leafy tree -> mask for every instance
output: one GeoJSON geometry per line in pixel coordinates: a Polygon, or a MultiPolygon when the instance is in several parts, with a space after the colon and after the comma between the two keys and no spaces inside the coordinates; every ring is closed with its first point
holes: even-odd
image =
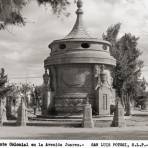
{"type": "Polygon", "coordinates": [[[28,98],[30,94],[29,95],[30,91],[31,93],[32,87],[30,84],[26,83],[25,83],[21,85],[19,89],[19,91],[22,96],[20,97],[23,97],[25,101],[27,108],[29,105],[29,101],[28,103],[29,99],[28,101],[29,98],[28,98]]]}
{"type": "MultiPolygon", "coordinates": [[[[118,78],[118,73],[114,73],[117,75],[117,78],[115,84],[116,85],[119,83],[121,83],[121,87],[123,92],[127,94],[129,96],[133,98],[137,95],[137,93],[136,91],[139,84],[139,82],[138,81],[141,75],[141,69],[143,66],[143,61],[138,59],[141,54],[141,52],[137,47],[137,43],[139,38],[138,38],[134,36],[129,33],[130,34],[125,34],[118,42],[118,49],[119,51],[118,58],[116,57],[118,63],[116,68],[118,72],[119,72],[121,77],[119,77],[118,78]],[[120,68],[120,73],[119,71],[120,68]],[[118,79],[119,78],[121,79],[118,79]]],[[[121,90],[120,88],[120,92],[121,94],[121,90]]]]}
{"type": "Polygon", "coordinates": [[[6,116],[6,98],[7,94],[11,89],[11,87],[10,86],[6,86],[7,82],[7,74],[6,76],[4,68],[1,68],[0,75],[0,125],[3,125],[3,119],[4,121],[7,117],[6,116]]]}
{"type": "Polygon", "coordinates": [[[115,58],[117,62],[116,66],[113,70],[112,75],[114,79],[113,84],[113,85],[117,92],[117,95],[121,98],[123,98],[123,96],[127,99],[128,97],[128,101],[136,98],[137,94],[137,89],[139,89],[139,80],[141,73],[141,69],[143,66],[143,61],[139,60],[139,56],[141,55],[141,51],[137,48],[138,40],[139,38],[129,33],[124,35],[119,39],[117,39],[118,34],[120,29],[121,24],[119,23],[115,25],[108,28],[106,34],[103,34],[103,39],[108,41],[111,42],[112,45],[111,54],[115,58]]]}
{"type": "MultiPolygon", "coordinates": [[[[25,19],[22,15],[22,9],[31,1],[29,0],[0,0],[0,30],[3,29],[5,29],[6,26],[10,24],[15,25],[25,25],[25,19]]],[[[66,10],[67,6],[71,3],[67,0],[35,0],[37,1],[39,5],[44,5],[48,4],[50,5],[52,9],[54,14],[60,15],[62,11],[67,17],[70,14],[66,12],[66,10]]]]}
{"type": "Polygon", "coordinates": [[[122,23],[118,23],[109,27],[108,28],[105,34],[104,32],[102,36],[103,38],[103,39],[110,42],[112,47],[111,46],[110,52],[113,57],[117,60],[116,66],[113,70],[112,73],[113,81],[114,79],[113,84],[114,88],[116,89],[117,95],[121,97],[120,90],[121,84],[119,82],[121,82],[116,80],[117,78],[117,74],[119,75],[118,79],[122,79],[120,77],[121,73],[120,75],[121,68],[119,63],[117,59],[120,52],[119,51],[117,45],[118,47],[118,40],[117,38],[120,30],[121,24],[122,23]],[[119,89],[117,88],[119,85],[119,89]],[[117,84],[118,81],[119,84],[117,84]],[[115,84],[117,85],[114,85],[115,84]]]}
{"type": "Polygon", "coordinates": [[[38,0],[36,1],[40,4],[38,5],[45,5],[49,4],[50,5],[52,9],[54,14],[60,15],[62,11],[67,17],[69,14],[70,13],[66,12],[66,10],[67,6],[71,3],[67,0],[38,0]]]}
{"type": "Polygon", "coordinates": [[[7,92],[9,92],[11,90],[11,86],[6,86],[7,82],[7,74],[6,76],[4,68],[1,68],[0,75],[0,100],[4,97],[6,96],[7,92]]]}
{"type": "Polygon", "coordinates": [[[5,26],[9,24],[14,24],[12,25],[20,24],[25,25],[25,22],[23,17],[22,16],[21,11],[22,9],[26,4],[27,3],[26,0],[0,0],[0,29],[5,29],[5,26]]]}
{"type": "Polygon", "coordinates": [[[141,105],[141,108],[144,104],[145,99],[147,99],[148,92],[146,90],[146,86],[148,86],[148,84],[145,79],[146,78],[142,77],[144,78],[139,80],[139,84],[137,88],[137,92],[136,90],[137,94],[137,95],[135,99],[136,103],[135,101],[135,104],[138,108],[138,105],[141,105]]]}
{"type": "Polygon", "coordinates": [[[116,52],[118,52],[117,47],[117,38],[120,30],[121,24],[122,23],[117,23],[117,24],[110,26],[107,30],[105,35],[104,32],[102,36],[103,38],[103,39],[110,42],[112,47],[110,52],[112,53],[110,54],[116,58],[117,54],[116,52]]]}
{"type": "Polygon", "coordinates": [[[22,84],[20,88],[20,92],[25,95],[27,94],[27,92],[31,90],[31,88],[30,84],[26,83],[24,84],[22,84]]]}
{"type": "Polygon", "coordinates": [[[16,119],[17,107],[19,106],[17,106],[19,102],[19,96],[18,98],[19,92],[19,88],[16,84],[12,83],[11,85],[11,89],[7,95],[6,98],[6,107],[7,119],[10,120],[8,119],[12,120],[10,119],[16,119]]]}

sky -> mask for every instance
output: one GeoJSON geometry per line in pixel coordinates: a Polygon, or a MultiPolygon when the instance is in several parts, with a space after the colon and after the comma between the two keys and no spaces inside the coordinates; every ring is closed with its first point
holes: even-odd
{"type": "MultiPolygon", "coordinates": [[[[27,24],[24,26],[10,26],[5,30],[0,32],[0,67],[4,67],[8,76],[9,82],[22,82],[33,83],[37,85],[42,84],[42,76],[44,72],[44,67],[43,62],[45,58],[49,56],[50,50],[48,46],[52,41],[56,39],[60,39],[66,36],[71,30],[75,22],[76,16],[75,12],[76,10],[76,6],[73,2],[75,0],[71,0],[72,4],[67,8],[67,11],[70,12],[70,16],[66,17],[62,15],[58,17],[52,13],[50,6],[40,6],[33,0],[23,10],[23,15],[26,19],[27,24]]],[[[84,20],[85,26],[87,30],[92,37],[102,38],[102,33],[106,31],[109,26],[115,24],[119,22],[122,23],[120,32],[119,37],[129,32],[138,37],[140,37],[138,44],[138,48],[143,52],[142,56],[140,57],[144,62],[144,67],[142,70],[142,74],[148,82],[148,57],[147,59],[148,51],[147,49],[148,45],[148,0],[83,0],[84,20]]]]}

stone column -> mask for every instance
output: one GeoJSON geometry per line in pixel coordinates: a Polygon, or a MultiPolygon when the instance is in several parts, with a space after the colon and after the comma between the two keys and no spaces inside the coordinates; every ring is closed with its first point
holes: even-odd
{"type": "Polygon", "coordinates": [[[121,103],[121,101],[118,101],[116,105],[116,108],[114,114],[112,125],[114,127],[125,127],[126,125],[126,123],[124,117],[124,109],[121,103]]]}
{"type": "Polygon", "coordinates": [[[94,123],[92,117],[92,111],[91,104],[89,104],[88,99],[86,103],[84,106],[83,120],[83,127],[86,128],[93,128],[94,127],[94,123]]]}
{"type": "Polygon", "coordinates": [[[27,120],[28,122],[27,115],[27,111],[24,100],[25,99],[21,98],[21,103],[18,109],[17,125],[20,126],[26,126],[27,120]]]}

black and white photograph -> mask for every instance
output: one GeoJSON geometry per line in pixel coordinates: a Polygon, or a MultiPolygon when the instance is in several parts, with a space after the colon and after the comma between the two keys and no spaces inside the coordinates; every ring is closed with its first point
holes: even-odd
{"type": "MultiPolygon", "coordinates": [[[[115,146],[130,147],[148,147],[148,116],[148,18],[148,0],[0,0],[0,138],[0,147],[5,145],[1,140],[5,140],[9,139],[14,140],[87,140],[145,140],[145,143],[128,145],[125,143],[115,143],[111,146],[110,143],[101,143],[100,147],[111,147],[115,146]]],[[[85,144],[79,145],[66,143],[64,147],[82,147],[86,148],[85,144]]],[[[39,147],[49,147],[53,144],[46,143],[46,146],[39,143],[39,147]]],[[[91,143],[89,148],[98,146],[97,143],[91,143]]],[[[61,147],[61,143],[56,143],[52,145],[56,147],[61,147]]],[[[21,145],[11,143],[10,147],[21,145]]],[[[26,144],[20,146],[30,147],[26,144]]]]}

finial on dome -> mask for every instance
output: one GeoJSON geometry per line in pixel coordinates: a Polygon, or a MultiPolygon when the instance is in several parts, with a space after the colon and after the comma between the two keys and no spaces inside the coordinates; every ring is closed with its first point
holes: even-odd
{"type": "Polygon", "coordinates": [[[76,10],[77,18],[74,26],[70,33],[65,37],[65,39],[72,38],[90,38],[90,37],[86,30],[85,29],[84,25],[83,24],[83,20],[82,16],[83,12],[82,8],[83,4],[82,0],[77,0],[77,8],[79,9],[76,10]]]}
{"type": "Polygon", "coordinates": [[[78,0],[77,3],[77,7],[80,8],[84,5],[83,4],[82,0],[78,0]]]}
{"type": "MultiPolygon", "coordinates": [[[[76,12],[76,14],[79,14],[77,15],[82,14],[83,14],[83,10],[81,9],[83,5],[83,4],[82,0],[78,0],[77,2],[77,6],[78,8],[76,12]]],[[[78,17],[79,17],[79,16],[78,15],[78,17]]]]}

